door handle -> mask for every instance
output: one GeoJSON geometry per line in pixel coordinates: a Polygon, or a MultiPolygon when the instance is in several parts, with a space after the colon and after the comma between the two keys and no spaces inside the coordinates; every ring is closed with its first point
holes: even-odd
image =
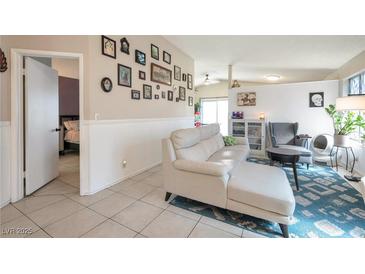
{"type": "Polygon", "coordinates": [[[53,131],[51,132],[57,132],[62,130],[60,128],[56,128],[51,130],[53,131]]]}

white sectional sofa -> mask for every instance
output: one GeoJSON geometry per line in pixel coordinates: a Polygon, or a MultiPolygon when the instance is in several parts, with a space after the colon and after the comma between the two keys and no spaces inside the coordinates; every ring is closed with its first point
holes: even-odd
{"type": "Polygon", "coordinates": [[[171,193],[216,206],[278,223],[285,237],[289,237],[288,227],[293,221],[293,215],[295,207],[294,196],[286,175],[284,171],[275,167],[251,163],[246,161],[250,151],[247,139],[243,139],[239,145],[225,147],[218,123],[199,128],[182,129],[173,132],[170,138],[162,140],[163,158],[163,173],[164,187],[166,191],[166,202],[170,197],[171,193]]]}

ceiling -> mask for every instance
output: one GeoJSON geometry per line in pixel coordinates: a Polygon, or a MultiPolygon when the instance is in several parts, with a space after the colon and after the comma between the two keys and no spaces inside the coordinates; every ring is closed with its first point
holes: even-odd
{"type": "Polygon", "coordinates": [[[243,35],[229,36],[183,35],[178,36],[163,36],[169,41],[195,60],[195,86],[203,84],[206,72],[210,75],[209,79],[228,80],[228,65],[233,64],[233,78],[245,82],[254,82],[265,83],[269,82],[264,76],[271,74],[278,74],[282,78],[275,83],[284,83],[321,80],[336,70],[352,58],[365,50],[365,36],[247,36],[243,35]]]}

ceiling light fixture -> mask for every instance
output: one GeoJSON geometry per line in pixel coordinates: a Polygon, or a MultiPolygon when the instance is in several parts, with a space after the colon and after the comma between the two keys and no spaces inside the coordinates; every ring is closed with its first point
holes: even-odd
{"type": "Polygon", "coordinates": [[[266,79],[270,81],[276,81],[280,79],[282,77],[279,75],[270,74],[270,75],[265,76],[266,79]]]}
{"type": "Polygon", "coordinates": [[[203,84],[205,85],[209,85],[219,83],[219,81],[215,80],[210,80],[209,78],[209,74],[204,75],[206,76],[206,77],[203,84]]]}

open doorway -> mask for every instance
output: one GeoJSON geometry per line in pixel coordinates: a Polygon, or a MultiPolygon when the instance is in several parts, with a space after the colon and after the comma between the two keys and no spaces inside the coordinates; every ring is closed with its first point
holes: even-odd
{"type": "Polygon", "coordinates": [[[83,100],[83,73],[82,68],[83,62],[81,54],[20,50],[12,49],[12,91],[12,169],[11,173],[13,182],[11,197],[12,202],[17,201],[28,195],[48,189],[56,188],[62,185],[66,188],[73,189],[81,194],[87,192],[87,182],[82,180],[82,166],[80,162],[83,152],[81,143],[82,137],[82,127],[79,122],[83,120],[82,104],[83,100]]]}
{"type": "Polygon", "coordinates": [[[59,161],[58,165],[59,175],[58,179],[62,182],[70,185],[76,188],[80,189],[80,120],[79,89],[78,60],[74,59],[52,58],[52,68],[58,72],[59,110],[58,119],[59,117],[59,161]]]}

